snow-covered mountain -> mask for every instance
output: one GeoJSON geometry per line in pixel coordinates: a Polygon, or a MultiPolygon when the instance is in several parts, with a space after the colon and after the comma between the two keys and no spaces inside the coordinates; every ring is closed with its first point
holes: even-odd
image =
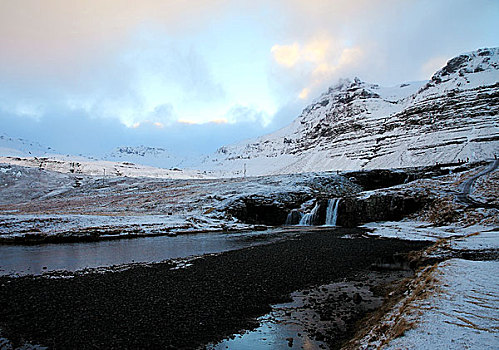
{"type": "Polygon", "coordinates": [[[499,48],[479,50],[453,58],[428,81],[404,84],[393,87],[384,87],[364,82],[357,78],[341,80],[306,108],[291,124],[276,132],[253,140],[223,147],[205,161],[205,166],[217,169],[223,175],[238,174],[246,171],[246,175],[256,175],[349,169],[359,169],[416,166],[455,161],[459,159],[477,160],[494,157],[499,151],[499,48]]]}
{"type": "Polygon", "coordinates": [[[141,145],[142,146],[124,146],[115,148],[112,152],[103,157],[104,160],[121,162],[125,161],[145,165],[164,168],[172,168],[181,166],[183,159],[173,155],[165,149],[145,146],[141,145]]]}
{"type": "Polygon", "coordinates": [[[211,177],[202,171],[181,169],[177,166],[181,163],[178,157],[171,157],[165,149],[141,146],[137,147],[122,147],[118,148],[104,159],[100,159],[93,157],[87,157],[80,155],[60,154],[50,148],[33,141],[10,137],[4,134],[0,136],[0,164],[4,164],[57,172],[74,174],[78,176],[87,175],[114,177],[114,176],[183,179],[204,178],[211,177]]]}
{"type": "Polygon", "coordinates": [[[31,141],[19,138],[13,138],[3,134],[0,137],[0,156],[10,156],[25,157],[44,156],[57,153],[52,148],[44,146],[36,142],[31,141]]]}

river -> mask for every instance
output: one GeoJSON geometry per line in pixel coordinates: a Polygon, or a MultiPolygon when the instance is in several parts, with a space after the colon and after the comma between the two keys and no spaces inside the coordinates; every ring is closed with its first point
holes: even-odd
{"type": "Polygon", "coordinates": [[[141,263],[158,262],[169,259],[182,258],[239,249],[251,246],[270,243],[297,234],[293,231],[270,230],[268,231],[229,233],[217,232],[178,235],[173,237],[163,236],[80,243],[64,243],[33,245],[0,245],[0,275],[18,275],[39,274],[58,270],[75,271],[87,268],[105,267],[133,263],[141,263]]]}

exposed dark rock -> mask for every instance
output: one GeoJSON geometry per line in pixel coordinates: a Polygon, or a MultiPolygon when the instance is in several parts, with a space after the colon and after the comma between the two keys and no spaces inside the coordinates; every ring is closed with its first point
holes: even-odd
{"type": "Polygon", "coordinates": [[[305,193],[287,193],[283,194],[277,194],[273,196],[268,196],[256,195],[238,198],[229,205],[226,210],[229,214],[246,223],[253,224],[261,224],[275,226],[283,225],[291,209],[299,207],[304,202],[310,198],[310,195],[305,193]]]}
{"type": "Polygon", "coordinates": [[[360,294],[359,293],[355,293],[353,297],[353,300],[355,304],[357,304],[361,303],[363,299],[362,298],[360,294]]]}
{"type": "MultiPolygon", "coordinates": [[[[487,163],[480,162],[476,163],[449,163],[432,166],[401,169],[385,169],[342,173],[343,177],[349,179],[350,192],[339,194],[328,192],[331,184],[337,183],[338,177],[321,177],[315,180],[314,187],[316,202],[302,214],[310,212],[315,204],[320,205],[310,225],[324,225],[326,220],[326,213],[329,199],[335,197],[346,197],[339,203],[337,224],[341,226],[352,227],[364,222],[384,220],[398,220],[420,209],[433,200],[424,193],[407,193],[396,190],[377,193],[368,197],[355,197],[354,193],[360,188],[364,190],[372,190],[391,187],[419,179],[428,178],[465,171],[487,163]],[[357,189],[351,186],[353,184],[358,185],[357,189]]],[[[304,202],[313,198],[311,193],[276,193],[271,195],[254,195],[246,197],[240,197],[229,205],[226,210],[229,214],[248,224],[260,224],[276,226],[285,224],[290,213],[292,213],[287,225],[297,225],[301,218],[300,214],[297,210],[304,202]]]]}
{"type": "Polygon", "coordinates": [[[326,220],[326,213],[328,204],[328,200],[326,199],[320,199],[316,202],[319,206],[313,225],[324,225],[326,220]]]}
{"type": "Polygon", "coordinates": [[[354,227],[362,223],[373,221],[400,220],[405,216],[423,208],[427,204],[433,200],[433,197],[427,193],[422,191],[418,192],[413,191],[409,193],[395,191],[393,192],[380,192],[364,197],[351,197],[345,198],[339,203],[337,224],[340,226],[350,227],[354,227]]]}
{"type": "Polygon", "coordinates": [[[286,220],[286,224],[291,225],[296,225],[299,223],[302,216],[302,215],[297,209],[293,209],[288,215],[288,216],[286,220]]]}
{"type": "Polygon", "coordinates": [[[286,220],[288,213],[288,209],[276,203],[269,203],[263,202],[258,198],[244,198],[233,205],[226,210],[235,217],[244,222],[254,224],[282,225],[286,220]]]}
{"type": "Polygon", "coordinates": [[[467,163],[449,163],[436,165],[432,166],[401,169],[377,169],[366,171],[357,171],[342,173],[342,175],[348,178],[354,183],[360,186],[365,190],[371,190],[390,187],[398,185],[419,179],[436,177],[449,174],[451,170],[456,173],[468,170],[473,167],[485,164],[483,162],[469,164],[467,163]]]}

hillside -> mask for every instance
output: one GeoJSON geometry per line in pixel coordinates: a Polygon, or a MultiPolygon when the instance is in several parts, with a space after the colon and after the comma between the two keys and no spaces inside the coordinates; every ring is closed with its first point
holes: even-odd
{"type": "Polygon", "coordinates": [[[140,146],[123,146],[115,148],[114,150],[103,157],[104,160],[119,162],[130,162],[143,165],[164,168],[170,168],[181,167],[184,159],[174,155],[164,148],[150,147],[142,145],[140,146]]]}
{"type": "Polygon", "coordinates": [[[13,156],[24,157],[41,156],[45,156],[56,153],[52,148],[44,146],[36,142],[27,140],[26,139],[9,137],[9,136],[5,134],[0,134],[0,156],[13,156]]]}
{"type": "Polygon", "coordinates": [[[384,87],[364,82],[357,78],[341,80],[312,103],[288,126],[276,132],[248,142],[222,147],[212,156],[205,160],[204,166],[215,169],[223,176],[238,175],[246,169],[246,175],[257,175],[334,170],[367,169],[418,166],[462,160],[475,161],[494,157],[494,153],[499,153],[499,129],[498,125],[499,97],[499,48],[491,48],[464,54],[449,60],[445,66],[434,74],[430,81],[400,84],[394,87],[384,87]]]}

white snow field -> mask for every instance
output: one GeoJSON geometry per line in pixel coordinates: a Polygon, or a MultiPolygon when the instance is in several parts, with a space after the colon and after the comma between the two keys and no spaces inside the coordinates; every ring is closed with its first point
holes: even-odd
{"type": "Polygon", "coordinates": [[[499,292],[499,261],[474,261],[459,259],[451,259],[439,264],[433,272],[438,284],[438,290],[427,299],[417,300],[411,305],[414,311],[418,310],[421,314],[416,317],[416,327],[409,330],[401,337],[394,339],[384,348],[391,349],[497,349],[499,345],[499,316],[498,312],[499,292]]]}
{"type": "Polygon", "coordinates": [[[439,241],[434,249],[425,253],[426,257],[433,258],[455,256],[464,252],[476,260],[467,260],[456,258],[445,260],[427,268],[420,272],[402,300],[393,306],[389,312],[382,318],[381,322],[368,332],[357,344],[361,348],[374,349],[497,349],[499,345],[499,263],[496,256],[499,249],[499,231],[494,226],[473,225],[466,227],[455,225],[449,225],[442,227],[432,227],[425,222],[406,220],[402,222],[371,223],[363,226],[374,230],[374,234],[386,237],[397,237],[406,239],[439,241]],[[402,336],[393,337],[394,330],[408,324],[402,336]]]}

